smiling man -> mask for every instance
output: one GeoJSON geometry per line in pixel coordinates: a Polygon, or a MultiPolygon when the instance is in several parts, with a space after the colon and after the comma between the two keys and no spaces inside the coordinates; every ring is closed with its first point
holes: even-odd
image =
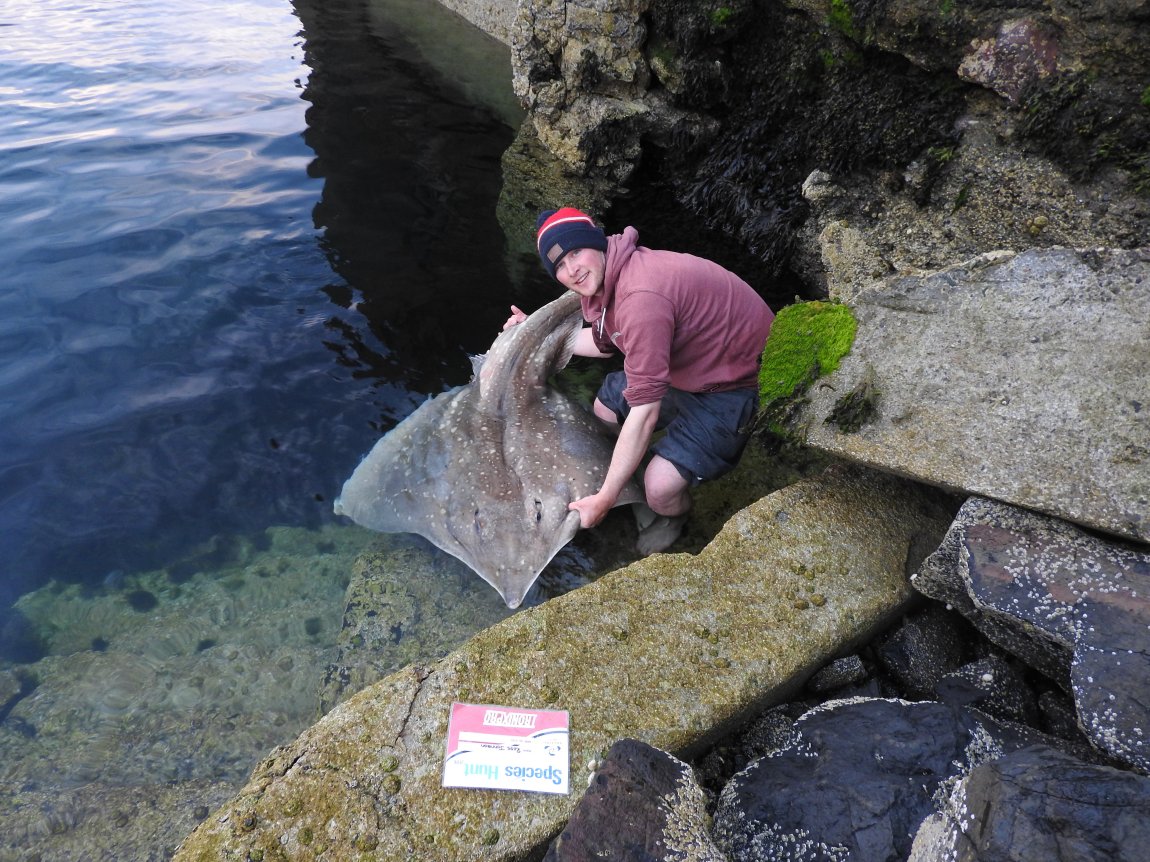
{"type": "MultiPolygon", "coordinates": [[[[644,555],[667,549],[679,536],[691,506],[690,489],[700,482],[719,477],[736,467],[749,437],[748,426],[756,408],[759,361],[775,314],[747,283],[719,265],[697,256],[641,247],[634,227],[609,237],[587,214],[569,207],[541,213],[537,225],[537,247],[544,267],[559,283],[580,296],[584,318],[590,325],[581,331],[575,351],[577,355],[605,358],[618,352],[623,354],[623,370],[607,374],[594,403],[594,413],[619,433],[609,469],[599,492],[570,503],[586,529],[597,525],[610,510],[628,479],[638,470],[650,446],[652,454],[642,476],[649,512],[640,514],[639,552],[644,555]],[[666,432],[651,446],[653,434],[662,428],[666,432]]],[[[505,328],[525,320],[525,314],[514,306],[505,328]]]]}

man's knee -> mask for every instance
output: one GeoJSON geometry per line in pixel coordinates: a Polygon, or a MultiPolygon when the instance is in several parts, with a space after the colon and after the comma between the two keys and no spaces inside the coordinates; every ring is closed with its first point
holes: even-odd
{"type": "Polygon", "coordinates": [[[677,515],[685,513],[690,507],[689,483],[674,464],[658,455],[654,455],[649,463],[644,475],[644,487],[649,507],[661,515],[677,515]]]}

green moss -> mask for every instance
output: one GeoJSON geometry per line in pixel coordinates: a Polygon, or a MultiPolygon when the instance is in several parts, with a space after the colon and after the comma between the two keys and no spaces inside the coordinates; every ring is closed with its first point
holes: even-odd
{"type": "Polygon", "coordinates": [[[855,26],[852,11],[847,0],[831,0],[828,16],[828,23],[831,28],[854,40],[858,40],[859,36],[855,26]]]}
{"type": "Polygon", "coordinates": [[[760,398],[760,420],[772,432],[782,434],[785,420],[793,405],[800,401],[808,388],[817,379],[834,371],[842,358],[850,352],[857,329],[856,319],[848,306],[831,302],[813,301],[792,304],[780,310],[772,326],[770,335],[764,348],[759,380],[760,398]]]}
{"type": "Polygon", "coordinates": [[[760,374],[760,397],[764,406],[781,399],[791,399],[818,377],[834,372],[843,356],[848,354],[853,343],[857,327],[854,316],[849,307],[837,303],[814,301],[793,304],[782,309],[776,317],[764,349],[760,374]]]}
{"type": "Polygon", "coordinates": [[[710,15],[711,25],[717,28],[720,28],[727,24],[733,13],[733,9],[727,6],[720,6],[712,11],[710,15]]]}
{"type": "Polygon", "coordinates": [[[1150,107],[1150,86],[1148,86],[1142,91],[1140,99],[1141,104],[1145,107],[1150,107]]]}

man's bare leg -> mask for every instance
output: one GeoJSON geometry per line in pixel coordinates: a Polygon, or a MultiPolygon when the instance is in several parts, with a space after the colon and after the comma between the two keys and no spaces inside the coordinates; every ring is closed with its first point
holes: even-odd
{"type": "MultiPolygon", "coordinates": [[[[679,537],[692,504],[688,484],[673,464],[660,456],[653,454],[646,469],[643,481],[647,502],[633,504],[633,511],[639,531],[636,549],[643,556],[666,550],[679,537]]],[[[593,412],[613,433],[618,434],[620,426],[614,412],[596,398],[593,405],[593,412]]]]}
{"type": "Polygon", "coordinates": [[[648,518],[636,511],[636,516],[641,526],[636,548],[642,556],[666,550],[680,535],[691,506],[691,500],[688,483],[672,463],[655,454],[648,465],[644,475],[644,487],[647,499],[647,506],[654,517],[648,518]]]}

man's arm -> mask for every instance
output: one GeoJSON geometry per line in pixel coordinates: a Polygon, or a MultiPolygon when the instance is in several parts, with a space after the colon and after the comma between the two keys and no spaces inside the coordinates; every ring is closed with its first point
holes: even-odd
{"type": "MultiPolygon", "coordinates": [[[[590,327],[583,327],[576,336],[576,344],[573,354],[579,356],[595,358],[605,358],[613,356],[613,353],[604,353],[599,350],[596,344],[590,327]]],[[[516,306],[511,305],[511,315],[501,329],[506,330],[522,323],[526,320],[528,315],[516,306]]]]}
{"type": "Polygon", "coordinates": [[[595,342],[593,335],[593,331],[591,327],[584,327],[577,333],[574,355],[595,358],[605,358],[615,355],[612,353],[604,353],[600,351],[595,342]]]}
{"type": "Polygon", "coordinates": [[[579,512],[582,528],[591,528],[600,523],[615,503],[623,489],[637,470],[650,443],[659,415],[660,401],[632,407],[620,430],[606,477],[600,490],[596,493],[572,502],[568,508],[579,512]]]}

